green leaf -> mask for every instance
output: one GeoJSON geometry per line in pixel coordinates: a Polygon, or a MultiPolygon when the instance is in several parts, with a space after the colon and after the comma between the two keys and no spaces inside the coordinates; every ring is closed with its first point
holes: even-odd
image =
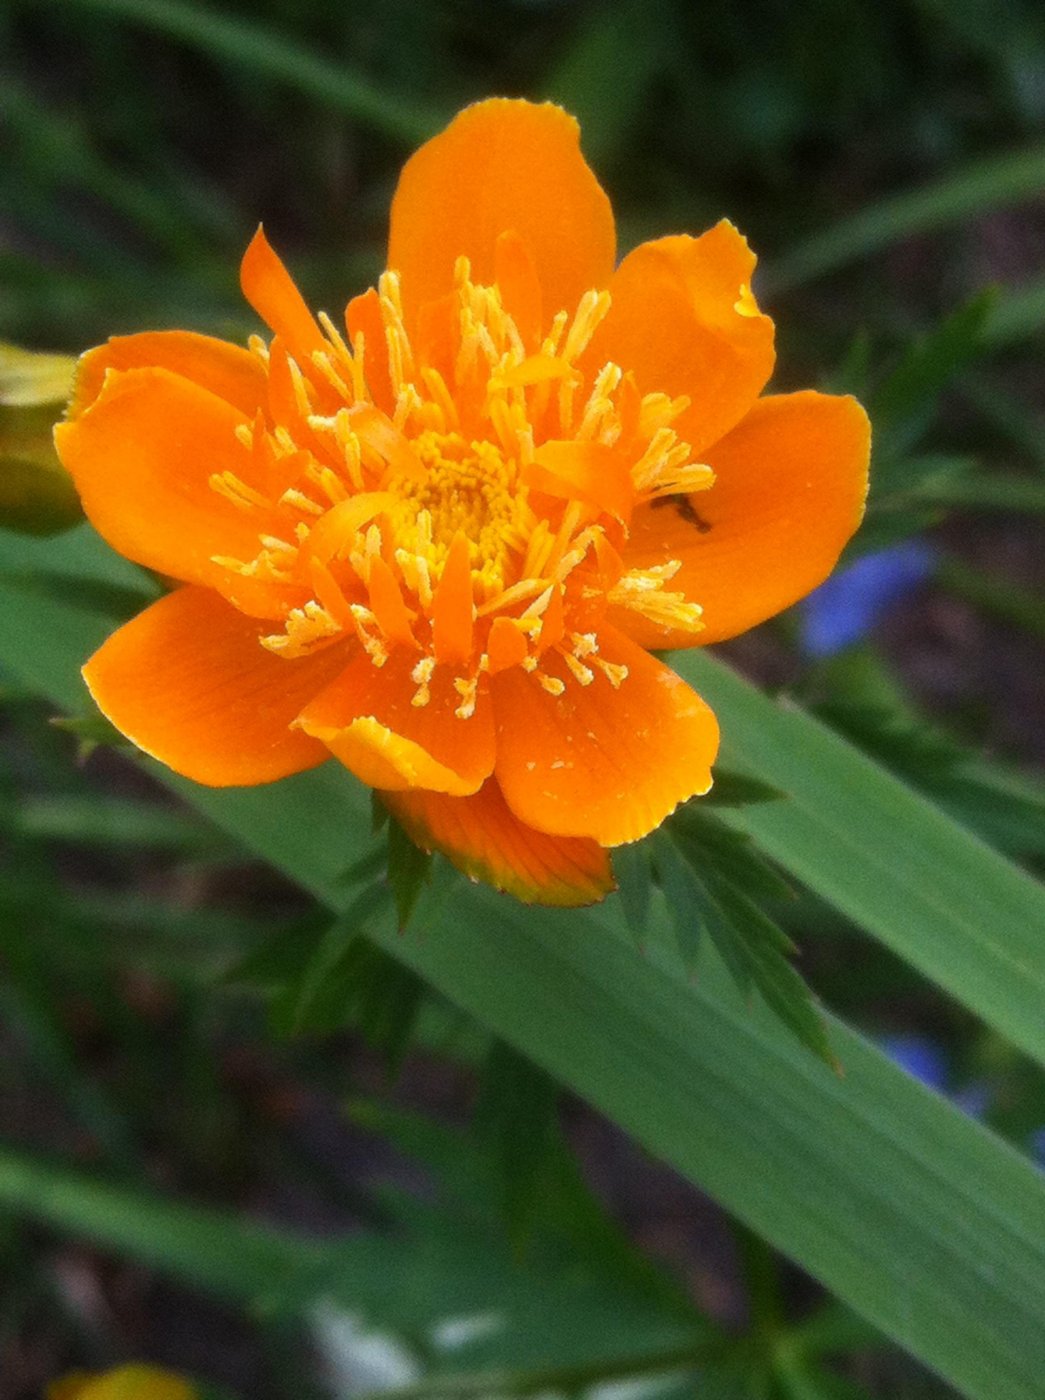
{"type": "Polygon", "coordinates": [[[891,373],[875,390],[867,407],[875,427],[873,489],[880,496],[892,489],[909,487],[909,477],[902,471],[898,459],[912,447],[930,423],[940,394],[981,352],[983,330],[992,301],[991,293],[981,293],[908,347],[891,373]]]}
{"type": "Polygon", "coordinates": [[[766,1004],[800,1042],[831,1066],[838,1065],[828,1040],[824,1019],[807,985],[787,959],[796,951],[789,937],[755,901],[755,897],[772,900],[792,897],[792,889],[754,848],[749,838],[724,826],[695,801],[681,808],[651,840],[652,857],[665,892],[680,951],[687,967],[696,967],[702,929],[709,935],[742,994],[757,990],[766,1004]]]}
{"type": "Polygon", "coordinates": [[[974,475],[955,478],[949,477],[917,485],[911,494],[915,502],[981,511],[985,510],[1040,515],[1045,514],[1045,483],[1040,476],[993,473],[978,473],[974,475]]]}
{"type": "Polygon", "coordinates": [[[420,849],[410,838],[397,820],[390,816],[387,825],[387,874],[394,898],[401,928],[406,929],[419,896],[430,875],[433,858],[431,854],[420,849]]]}
{"type": "Polygon", "coordinates": [[[725,769],[716,764],[713,788],[699,801],[703,807],[732,806],[744,806],[780,800],[786,797],[786,793],[750,775],[725,769]]]}
{"type": "Polygon", "coordinates": [[[65,795],[30,796],[9,814],[0,813],[0,824],[7,822],[17,831],[27,836],[48,841],[59,841],[102,848],[129,847],[171,851],[191,855],[229,849],[227,839],[192,815],[158,803],[112,797],[105,794],[65,795]]]}
{"type": "MultiPolygon", "coordinates": [[[[392,909],[368,919],[362,931],[462,1008],[617,1122],[968,1395],[986,1400],[1033,1400],[1045,1368],[1045,1191],[1039,1174],[990,1134],[914,1082],[858,1036],[835,1023],[830,1035],[846,1074],[840,1079],[785,1036],[769,1013],[743,1005],[714,957],[706,955],[698,983],[686,986],[658,952],[669,912],[655,895],[648,956],[635,953],[616,900],[593,911],[532,910],[461,880],[439,877],[421,894],[414,917],[424,936],[400,935],[392,909]]],[[[789,793],[787,800],[723,813],[791,873],[954,993],[1018,1045],[1043,1055],[1042,897],[1034,883],[809,716],[775,705],[711,658],[691,653],[674,658],[677,669],[710,699],[723,722],[724,760],[789,793]]],[[[336,881],[346,862],[370,843],[368,797],[332,765],[267,788],[210,791],[171,781],[223,827],[335,908],[345,898],[336,881]]],[[[0,648],[12,677],[68,704],[80,695],[77,667],[97,634],[93,618],[43,598],[16,609],[0,585],[0,648]]]]}
{"type": "Polygon", "coordinates": [[[959,821],[1003,850],[1019,853],[1045,853],[1045,789],[1018,774],[1011,774],[981,757],[932,725],[895,708],[835,701],[816,706],[816,715],[890,770],[936,800],[959,821]]]}
{"type": "MultiPolygon", "coordinates": [[[[701,951],[703,931],[716,923],[718,911],[692,867],[666,833],[659,832],[648,838],[650,857],[666,901],[678,951],[684,968],[691,972],[695,969],[701,951]]],[[[745,990],[748,984],[747,969],[742,961],[730,961],[726,960],[738,984],[745,990]]],[[[729,949],[731,945],[727,937],[724,944],[729,949]]]]}
{"type": "Polygon", "coordinates": [[[1037,931],[1045,924],[1045,896],[1038,884],[850,745],[797,708],[774,703],[706,653],[687,652],[672,658],[677,670],[710,702],[722,721],[724,761],[749,768],[790,793],[788,801],[723,813],[723,819],[752,835],[763,852],[1035,1058],[1045,1063],[1045,951],[1037,931]]]}
{"type": "Polygon", "coordinates": [[[763,274],[763,284],[776,297],[824,274],[913,236],[1036,197],[1045,183],[1045,146],[1038,145],[1010,154],[989,156],[907,193],[879,201],[823,230],[775,261],[763,274]]]}
{"type": "Polygon", "coordinates": [[[726,882],[744,890],[749,896],[772,900],[786,900],[793,896],[792,887],[759,851],[749,835],[730,828],[710,810],[705,809],[698,798],[681,806],[669,820],[668,827],[697,871],[712,873],[726,882]]]}
{"type": "Polygon", "coordinates": [[[672,7],[663,0],[619,0],[580,11],[576,35],[544,82],[544,91],[580,121],[586,155],[598,167],[612,162],[629,136],[631,127],[640,116],[649,86],[661,71],[675,41],[672,7]],[[621,64],[620,55],[627,54],[628,62],[621,64]]]}
{"type": "Polygon", "coordinates": [[[430,1336],[447,1318],[483,1316],[489,1324],[476,1340],[453,1349],[453,1362],[480,1365],[585,1365],[629,1372],[666,1353],[677,1366],[723,1346],[718,1332],[699,1317],[678,1290],[623,1271],[610,1276],[550,1242],[531,1251],[523,1268],[488,1219],[451,1207],[396,1200],[394,1235],[358,1230],[318,1240],[250,1221],[243,1215],[174,1202],[135,1186],[113,1185],[0,1146],[0,1207],[130,1258],[209,1293],[275,1318],[313,1315],[318,1304],[350,1310],[367,1324],[416,1341],[423,1337],[439,1358],[430,1336]]]}
{"type": "Polygon", "coordinates": [[[511,1241],[521,1250],[531,1234],[534,1212],[546,1178],[558,1132],[558,1088],[552,1079],[529,1060],[498,1039],[493,1045],[484,1066],[481,1095],[475,1112],[474,1129],[492,1153],[502,1190],[502,1211],[511,1241]]]}
{"type": "Polygon", "coordinates": [[[616,849],[613,856],[613,870],[626,922],[637,944],[641,947],[646,930],[653,885],[649,855],[643,843],[633,843],[616,849]]]}
{"type": "Polygon", "coordinates": [[[1000,295],[992,311],[986,327],[986,339],[992,348],[1009,346],[1029,337],[1040,334],[1045,328],[1045,276],[1017,287],[1008,289],[1000,295]]]}
{"type": "Polygon", "coordinates": [[[74,737],[77,742],[78,761],[84,762],[100,747],[107,747],[132,753],[136,752],[133,744],[128,740],[99,712],[78,716],[55,716],[50,721],[54,728],[74,737]]]}
{"type": "Polygon", "coordinates": [[[423,982],[359,931],[366,917],[387,904],[387,891],[378,883],[365,888],[345,913],[326,928],[303,928],[282,962],[276,949],[239,965],[234,975],[235,980],[266,981],[272,998],[271,1013],[274,1026],[282,1035],[321,1034],[355,1023],[368,1043],[382,1052],[391,1071],[397,1070],[408,1047],[424,994],[423,982]]]}
{"type": "Polygon", "coordinates": [[[86,1238],[188,1281],[218,1296],[264,1308],[286,1304],[311,1290],[328,1257],[321,1245],[236,1216],[166,1200],[154,1193],[125,1186],[116,1187],[0,1146],[0,1203],[6,1211],[15,1211],[86,1238]]]}
{"type": "Polygon", "coordinates": [[[344,62],[331,63],[298,44],[289,34],[271,30],[257,23],[176,0],[61,0],[62,9],[76,7],[103,18],[124,20],[180,41],[216,61],[285,83],[313,100],[340,111],[410,146],[435,133],[447,120],[442,114],[422,108],[403,95],[393,95],[344,62]]]}

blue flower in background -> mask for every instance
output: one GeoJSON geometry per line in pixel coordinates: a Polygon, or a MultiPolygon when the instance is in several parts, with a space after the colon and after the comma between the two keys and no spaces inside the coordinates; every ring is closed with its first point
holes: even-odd
{"type": "Polygon", "coordinates": [[[799,638],[802,649],[811,657],[829,656],[862,639],[890,608],[912,591],[930,575],[936,562],[935,550],[923,540],[913,539],[863,557],[834,574],[805,600],[802,606],[799,638]]]}
{"type": "Polygon", "coordinates": [[[925,1036],[914,1034],[899,1034],[880,1038],[879,1044],[886,1055],[909,1074],[940,1093],[946,1092],[949,1076],[948,1061],[943,1049],[938,1043],[925,1036]]]}
{"type": "Polygon", "coordinates": [[[1039,1167],[1045,1170],[1045,1125],[1031,1134],[1029,1145],[1031,1154],[1033,1159],[1039,1167]]]}
{"type": "Polygon", "coordinates": [[[880,1047],[891,1060],[913,1077],[950,1100],[955,1106],[972,1118],[982,1119],[991,1106],[992,1093],[989,1085],[980,1080],[973,1080],[956,1089],[951,1088],[951,1072],[948,1057],[943,1047],[928,1036],[911,1033],[881,1037],[878,1042],[880,1047]]]}

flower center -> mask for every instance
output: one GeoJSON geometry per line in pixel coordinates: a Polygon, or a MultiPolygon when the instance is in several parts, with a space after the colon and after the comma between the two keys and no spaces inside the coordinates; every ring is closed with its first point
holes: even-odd
{"type": "Polygon", "coordinates": [[[572,315],[560,311],[542,341],[527,343],[497,288],[473,284],[466,259],[459,259],[452,295],[425,308],[413,337],[407,331],[394,272],[347,309],[347,340],[323,313],[321,346],[299,363],[280,342],[250,342],[268,370],[268,410],[236,433],[245,457],[243,471],[212,476],[211,487],[258,518],[259,553],[249,561],[217,557],[234,602],[240,577],[269,589],[285,624],[261,642],[276,654],[292,659],[354,634],[377,667],[399,646],[416,654],[414,704],[426,704],[435,666],[452,666],[463,719],[472,714],[480,676],[521,665],[556,695],[565,683],[541,669],[550,650],[562,654],[566,674],[585,686],[600,674],[616,687],[627,672],[598,658],[598,630],[608,611],[630,609],[675,631],[700,629],[700,608],[666,587],[680,566],[676,560],[652,569],[627,568],[621,559],[635,506],[708,488],[714,479],[709,467],[693,461],[672,425],[689,402],[639,392],[632,377],[610,362],[595,370],[584,358],[594,333],[610,307],[609,293],[587,292],[572,315]]]}
{"type": "Polygon", "coordinates": [[[415,449],[426,473],[421,481],[404,473],[391,478],[384,488],[398,500],[386,513],[389,532],[397,548],[424,560],[433,583],[441,579],[453,538],[460,532],[468,542],[472,584],[479,602],[502,590],[513,563],[517,564],[524,542],[520,519],[524,502],[516,488],[517,464],[490,441],[467,441],[459,432],[441,433],[426,429],[415,439],[415,449]]]}

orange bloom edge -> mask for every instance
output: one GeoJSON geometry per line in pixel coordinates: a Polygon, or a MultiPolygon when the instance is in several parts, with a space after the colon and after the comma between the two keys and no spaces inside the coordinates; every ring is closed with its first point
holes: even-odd
{"type": "Polygon", "coordinates": [[[861,519],[867,486],[870,426],[855,399],[810,392],[762,395],[774,367],[773,326],[750,291],[755,258],[732,224],[642,244],[616,265],[611,206],[580,152],[578,124],[556,105],[496,99],[469,106],[404,165],[392,208],[387,273],[347,305],[342,326],[311,312],[260,229],[242,260],[243,293],[273,334],[246,347],[179,330],[117,337],[81,357],[72,404],[55,440],[93,526],[122,554],[180,584],[115,633],[83,670],[98,707],[138,747],[187,777],[215,786],[265,783],[335,757],[379,794],[418,845],[443,852],[464,872],[529,901],[570,906],[596,901],[613,887],[610,850],[652,832],[679,804],[710,789],[719,728],[706,703],[650,650],[700,645],[734,636],[790,605],[824,580],[861,519]]]}

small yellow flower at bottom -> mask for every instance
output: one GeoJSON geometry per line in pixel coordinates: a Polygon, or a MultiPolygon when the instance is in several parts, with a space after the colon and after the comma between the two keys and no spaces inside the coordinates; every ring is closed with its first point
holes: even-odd
{"type": "Polygon", "coordinates": [[[183,1379],[173,1374],[147,1365],[127,1364],[104,1373],[75,1372],[53,1383],[47,1390],[46,1400],[198,1400],[198,1392],[183,1379]]]}

